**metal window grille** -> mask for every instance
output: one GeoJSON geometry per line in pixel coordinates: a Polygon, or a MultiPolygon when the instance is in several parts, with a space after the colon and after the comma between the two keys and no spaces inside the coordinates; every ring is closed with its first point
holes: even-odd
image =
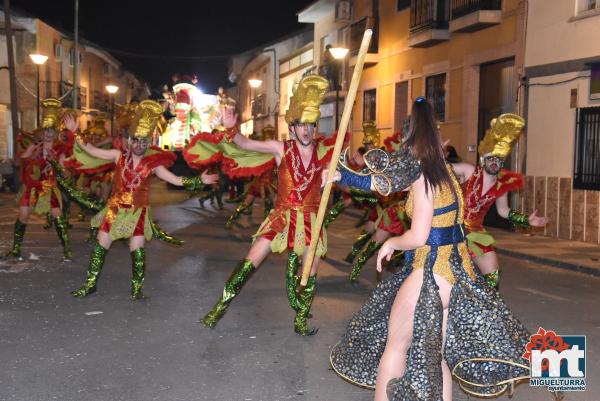
{"type": "Polygon", "coordinates": [[[397,0],[397,11],[400,11],[410,7],[411,5],[411,0],[397,0]]]}
{"type": "Polygon", "coordinates": [[[373,90],[368,90],[364,91],[363,104],[363,121],[376,121],[376,89],[371,89],[373,90]]]}
{"type": "Polygon", "coordinates": [[[573,180],[575,189],[600,190],[600,107],[590,107],[577,109],[576,137],[575,144],[574,171],[574,175],[573,180]]]}
{"type": "Polygon", "coordinates": [[[480,10],[501,10],[501,0],[451,0],[451,11],[452,19],[458,18],[480,10]]]}

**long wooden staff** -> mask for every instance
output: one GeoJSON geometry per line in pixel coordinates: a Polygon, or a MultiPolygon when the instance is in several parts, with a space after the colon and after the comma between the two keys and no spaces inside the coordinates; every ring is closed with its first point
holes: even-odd
{"type": "Polygon", "coordinates": [[[311,242],[306,260],[303,269],[301,283],[302,287],[306,286],[309,277],[321,231],[322,226],[332,186],[331,182],[334,176],[340,155],[356,95],[363,69],[365,59],[372,35],[372,30],[367,29],[364,34],[357,59],[348,93],[345,102],[338,133],[328,171],[327,182],[323,190],[319,208],[315,223],[312,227],[311,238],[311,242]]]}

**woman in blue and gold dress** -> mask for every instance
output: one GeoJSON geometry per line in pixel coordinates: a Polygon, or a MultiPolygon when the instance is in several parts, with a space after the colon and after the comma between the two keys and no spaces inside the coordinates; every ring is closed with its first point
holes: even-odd
{"type": "Polygon", "coordinates": [[[358,188],[376,190],[384,195],[409,188],[406,210],[412,221],[411,228],[401,236],[390,238],[383,245],[378,256],[378,271],[383,258],[389,259],[394,251],[403,250],[406,254],[406,265],[393,276],[378,285],[367,302],[351,320],[341,340],[333,349],[330,356],[331,365],[340,376],[357,385],[375,389],[375,401],[448,401],[452,399],[452,377],[456,377],[465,391],[489,397],[503,393],[512,381],[526,376],[528,368],[519,362],[530,334],[514,316],[497,293],[487,286],[479,273],[474,270],[464,239],[463,222],[464,202],[459,184],[445,160],[432,106],[423,98],[417,98],[413,105],[408,139],[400,151],[392,153],[377,150],[365,156],[372,174],[361,176],[342,168],[341,182],[358,188]]]}

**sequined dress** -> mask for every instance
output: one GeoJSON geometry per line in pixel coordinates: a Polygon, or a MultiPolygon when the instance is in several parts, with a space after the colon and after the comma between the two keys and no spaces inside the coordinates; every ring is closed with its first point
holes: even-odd
{"type": "MultiPolygon", "coordinates": [[[[440,275],[453,284],[450,299],[444,349],[444,357],[454,374],[470,382],[490,385],[474,390],[480,393],[489,395],[502,392],[504,388],[494,383],[526,374],[524,369],[515,367],[508,363],[486,362],[460,362],[472,358],[495,358],[503,361],[520,362],[530,334],[512,314],[496,291],[487,286],[479,274],[475,273],[465,242],[462,228],[464,203],[458,182],[453,179],[453,189],[447,186],[436,192],[432,228],[425,246],[406,252],[405,264],[401,270],[378,285],[369,299],[351,320],[341,340],[333,349],[330,355],[331,364],[337,374],[356,385],[371,388],[375,386],[378,366],[386,344],[388,322],[393,302],[402,283],[414,269],[424,269],[424,279],[414,316],[413,341],[407,355],[407,368],[403,376],[390,381],[387,388],[389,399],[395,401],[442,401],[442,380],[441,363],[443,307],[433,273],[440,275]]],[[[412,190],[406,205],[408,215],[413,214],[412,190]]]]}

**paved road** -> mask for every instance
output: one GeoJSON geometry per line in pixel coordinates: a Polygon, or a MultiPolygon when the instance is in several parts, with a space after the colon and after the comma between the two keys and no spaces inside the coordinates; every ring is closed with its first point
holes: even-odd
{"type": "MultiPolygon", "coordinates": [[[[71,263],[60,262],[61,253],[56,233],[41,229],[41,220],[36,219],[28,228],[24,251],[40,259],[0,265],[0,400],[36,401],[40,400],[87,401],[207,400],[216,401],[338,400],[355,401],[372,399],[372,392],[351,385],[338,378],[328,367],[329,348],[338,341],[347,321],[367,297],[375,282],[373,263],[367,267],[359,285],[351,285],[345,280],[350,266],[340,261],[358,230],[352,227],[353,220],[344,215],[331,227],[329,259],[323,264],[314,308],[314,324],[321,328],[317,336],[304,338],[292,332],[292,315],[286,301],[283,283],[284,256],[272,256],[255,275],[215,330],[206,329],[196,322],[216,300],[232,268],[246,253],[251,235],[263,211],[255,206],[253,219],[243,218],[240,225],[230,232],[222,228],[227,211],[199,210],[194,200],[186,200],[181,193],[168,193],[160,197],[177,203],[156,208],[154,213],[162,226],[187,241],[181,250],[156,241],[148,247],[148,269],[145,290],[150,299],[136,303],[129,301],[130,258],[125,244],[115,243],[109,254],[97,293],[85,299],[74,299],[67,293],[83,282],[89,251],[85,238],[87,230],[83,223],[76,223],[72,231],[75,261],[71,263]]],[[[532,331],[540,326],[568,334],[586,334],[588,343],[588,391],[581,394],[568,394],[567,400],[600,401],[600,362],[592,356],[600,354],[599,279],[503,257],[504,272],[502,293],[513,310],[532,331]]],[[[3,196],[0,207],[0,248],[8,248],[15,214],[13,206],[3,196]]],[[[545,390],[531,388],[527,384],[519,386],[513,400],[539,401],[552,399],[545,390]]],[[[454,400],[468,400],[467,396],[456,387],[454,400]]]]}

